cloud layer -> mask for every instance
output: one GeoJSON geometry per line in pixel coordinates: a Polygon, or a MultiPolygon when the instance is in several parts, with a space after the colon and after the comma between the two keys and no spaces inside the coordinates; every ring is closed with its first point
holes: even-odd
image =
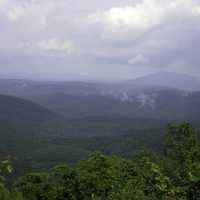
{"type": "Polygon", "coordinates": [[[186,73],[200,75],[200,61],[198,53],[200,49],[199,35],[200,35],[200,0],[170,0],[166,1],[160,0],[126,0],[122,1],[118,0],[101,1],[93,0],[78,1],[66,0],[0,0],[0,73],[27,73],[32,74],[36,73],[45,76],[67,78],[71,75],[107,78],[133,78],[137,76],[159,71],[173,71],[186,73]]]}

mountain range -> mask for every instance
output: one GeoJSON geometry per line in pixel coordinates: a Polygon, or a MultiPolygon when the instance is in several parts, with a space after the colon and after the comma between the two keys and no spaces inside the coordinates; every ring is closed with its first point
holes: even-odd
{"type": "Polygon", "coordinates": [[[163,73],[152,74],[145,77],[135,79],[121,82],[114,82],[110,83],[104,82],[47,82],[23,80],[0,79],[0,94],[16,96],[30,100],[38,104],[55,113],[60,114],[68,118],[73,117],[104,116],[122,116],[138,118],[151,118],[173,120],[195,120],[200,118],[200,109],[198,109],[198,104],[200,100],[200,92],[198,92],[198,88],[200,88],[200,81],[198,78],[182,74],[165,72],[163,73]]]}
{"type": "Polygon", "coordinates": [[[134,79],[129,81],[132,84],[140,85],[159,86],[175,88],[182,90],[188,90],[192,91],[196,90],[196,91],[200,90],[200,78],[198,77],[188,75],[184,74],[177,73],[171,72],[159,72],[161,73],[151,74],[147,76],[134,79]]]}
{"type": "Polygon", "coordinates": [[[132,92],[140,90],[144,90],[155,89],[159,90],[164,89],[174,89],[190,91],[196,91],[200,90],[200,78],[195,77],[183,74],[174,73],[170,72],[163,72],[159,73],[153,74],[131,80],[114,82],[99,82],[101,81],[95,82],[67,81],[63,82],[49,81],[33,81],[22,79],[0,79],[0,94],[7,94],[19,96],[27,96],[42,95],[52,93],[79,94],[81,95],[96,94],[114,94],[126,92],[132,92]]]}
{"type": "Polygon", "coordinates": [[[0,138],[1,142],[0,153],[0,157],[10,156],[15,160],[17,173],[25,169],[38,169],[49,167],[67,160],[69,163],[73,163],[87,155],[90,151],[99,150],[110,154],[115,153],[121,155],[128,155],[132,151],[138,150],[142,148],[155,148],[160,151],[163,146],[164,129],[167,123],[172,122],[185,121],[190,121],[194,126],[199,128],[200,114],[200,90],[198,78],[176,73],[160,73],[132,80],[116,82],[65,82],[43,81],[35,81],[19,79],[0,79],[0,138]]]}

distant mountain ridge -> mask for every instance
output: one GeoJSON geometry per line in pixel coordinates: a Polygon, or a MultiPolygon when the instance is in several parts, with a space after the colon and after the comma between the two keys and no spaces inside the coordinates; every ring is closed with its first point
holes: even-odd
{"type": "Polygon", "coordinates": [[[35,81],[19,79],[0,79],[0,94],[7,94],[19,96],[23,96],[40,95],[52,93],[78,94],[84,95],[91,94],[102,94],[122,93],[127,91],[132,91],[148,89],[154,89],[156,88],[160,90],[163,89],[169,89],[192,90],[200,90],[200,78],[191,76],[190,75],[174,73],[170,72],[162,72],[153,74],[131,80],[115,82],[98,82],[64,81],[66,82],[58,81],[35,81]]]}
{"type": "Polygon", "coordinates": [[[183,90],[200,90],[200,78],[193,76],[179,73],[169,72],[161,72],[153,74],[131,80],[129,82],[133,84],[140,85],[158,86],[162,86],[180,89],[183,90]]]}
{"type": "Polygon", "coordinates": [[[115,116],[119,115],[128,117],[143,118],[172,119],[179,119],[183,120],[192,119],[200,119],[200,111],[199,107],[200,97],[200,92],[197,91],[200,85],[199,79],[188,75],[166,72],[154,74],[132,80],[112,83],[100,82],[95,83],[79,82],[42,82],[23,80],[12,80],[0,79],[0,94],[14,95],[23,98],[28,99],[41,105],[52,111],[68,117],[105,116],[115,116]]]}

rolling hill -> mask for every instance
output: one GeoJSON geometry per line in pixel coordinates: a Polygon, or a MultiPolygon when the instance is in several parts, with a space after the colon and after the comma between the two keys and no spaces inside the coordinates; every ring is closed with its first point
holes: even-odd
{"type": "Polygon", "coordinates": [[[76,118],[92,116],[120,116],[136,118],[151,118],[171,120],[200,120],[200,110],[198,104],[200,97],[200,93],[196,90],[200,88],[200,79],[188,75],[166,72],[161,73],[153,74],[132,80],[112,83],[100,82],[97,83],[93,82],[48,82],[21,80],[12,80],[0,79],[0,94],[6,94],[13,95],[28,99],[47,108],[47,109],[69,118],[76,118]]]}
{"type": "Polygon", "coordinates": [[[13,123],[18,123],[22,122],[27,124],[26,125],[32,126],[36,126],[45,121],[57,118],[59,116],[58,115],[36,103],[32,102],[31,101],[16,97],[4,95],[0,95],[0,120],[6,120],[13,123]]]}
{"type": "MultiPolygon", "coordinates": [[[[165,121],[155,120],[148,119],[144,120],[128,118],[112,117],[99,117],[66,119],[33,102],[16,97],[0,95],[0,139],[1,143],[0,148],[0,153],[1,159],[9,158],[15,163],[16,174],[22,173],[26,170],[46,168],[67,161],[73,163],[89,154],[92,150],[99,150],[110,153],[116,152],[119,154],[128,155],[128,149],[132,148],[133,151],[144,146],[146,141],[144,138],[149,129],[152,133],[154,129],[159,134],[158,130],[162,129],[166,123],[165,121]],[[129,135],[122,145],[119,138],[126,137],[124,135],[129,135]],[[117,151],[117,146],[120,146],[121,144],[119,151],[117,151]],[[133,133],[133,139],[129,140],[132,136],[133,133]],[[110,145],[104,145],[110,143],[110,145]],[[126,144],[128,145],[126,149],[126,144]]],[[[156,139],[154,136],[152,142],[156,139]]]]}
{"type": "Polygon", "coordinates": [[[114,96],[108,95],[104,96],[100,95],[84,95],[86,96],[79,95],[57,94],[53,94],[36,98],[34,100],[49,109],[59,113],[69,118],[73,117],[74,118],[86,117],[99,116],[108,116],[112,117],[116,116],[136,118],[144,119],[147,118],[153,119],[174,120],[200,120],[200,110],[199,106],[200,98],[200,92],[189,92],[174,90],[168,90],[154,91],[150,90],[146,92],[141,91],[137,93],[131,94],[126,94],[126,96],[114,96]]]}
{"type": "Polygon", "coordinates": [[[187,120],[192,121],[195,126],[199,128],[200,110],[199,106],[200,98],[200,92],[191,89],[198,81],[192,79],[191,77],[174,74],[158,74],[143,78],[129,81],[112,83],[60,82],[44,82],[24,80],[8,80],[4,79],[0,80],[0,139],[1,143],[0,150],[0,156],[3,157],[9,156],[15,161],[17,174],[26,169],[31,169],[46,168],[66,161],[73,163],[82,158],[92,151],[99,150],[110,154],[114,153],[128,156],[134,151],[144,148],[156,148],[158,151],[162,149],[164,132],[163,130],[168,122],[187,120]],[[161,81],[166,75],[170,75],[171,81],[177,78],[177,86],[181,86],[180,88],[170,84],[170,80],[164,80],[165,84],[161,81]],[[156,80],[156,84],[150,84],[156,80]],[[182,86],[187,88],[181,90],[182,86]],[[188,83],[188,87],[183,85],[188,83]]]}

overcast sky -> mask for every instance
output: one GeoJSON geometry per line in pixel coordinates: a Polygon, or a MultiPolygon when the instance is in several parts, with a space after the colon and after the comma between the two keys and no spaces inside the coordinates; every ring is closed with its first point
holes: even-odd
{"type": "Polygon", "coordinates": [[[0,0],[0,74],[21,75],[39,78],[76,79],[85,77],[111,79],[128,79],[147,74],[162,71],[171,71],[192,74],[200,76],[200,0],[88,0],[0,0]]]}

